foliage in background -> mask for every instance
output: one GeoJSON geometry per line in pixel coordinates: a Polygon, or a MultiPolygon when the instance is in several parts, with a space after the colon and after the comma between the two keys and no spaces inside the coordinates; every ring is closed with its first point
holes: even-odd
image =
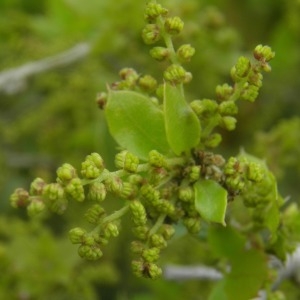
{"type": "MultiPolygon", "coordinates": [[[[109,136],[102,116],[95,108],[94,100],[97,92],[104,89],[106,83],[114,81],[118,70],[123,67],[132,66],[140,72],[145,71],[159,77],[164,67],[157,71],[148,57],[149,48],[143,44],[139,33],[143,25],[142,14],[144,2],[121,1],[117,3],[112,1],[6,1],[0,2],[0,65],[2,70],[57,53],[83,40],[88,40],[93,46],[93,52],[87,59],[74,65],[33,78],[25,91],[17,95],[1,95],[0,130],[1,139],[0,160],[2,173],[0,177],[1,203],[0,262],[6,276],[1,276],[1,297],[19,299],[30,294],[33,299],[46,295],[52,297],[87,299],[103,298],[120,299],[162,299],[168,297],[179,300],[184,296],[192,300],[198,292],[205,292],[204,286],[198,282],[184,283],[179,286],[171,282],[159,282],[151,283],[133,278],[128,267],[130,263],[129,253],[120,252],[130,235],[130,228],[126,232],[127,236],[111,245],[106,252],[107,263],[89,264],[78,259],[76,251],[61,236],[76,223],[76,209],[65,218],[53,217],[48,221],[51,231],[35,224],[28,225],[14,218],[8,206],[9,193],[17,186],[27,186],[31,178],[39,176],[51,180],[57,166],[65,160],[77,166],[89,152],[100,152],[111,167],[115,151],[115,144],[109,136]],[[47,265],[41,265],[34,257],[49,257],[47,265]],[[74,280],[84,280],[74,287],[84,287],[79,291],[72,291],[74,280]],[[42,272],[48,275],[54,269],[51,277],[33,277],[42,272]],[[21,244],[23,253],[16,253],[21,244]],[[28,269],[32,270],[32,277],[28,276],[28,269]]],[[[212,96],[216,85],[228,80],[228,71],[238,57],[259,43],[269,43],[276,52],[272,75],[266,76],[263,91],[257,104],[243,105],[238,122],[238,131],[228,134],[222,146],[228,156],[237,153],[239,145],[245,146],[246,150],[254,149],[257,154],[267,158],[268,165],[281,175],[278,187],[297,201],[299,170],[298,154],[299,150],[299,107],[300,23],[300,6],[298,1],[212,1],[173,1],[163,1],[173,14],[179,14],[185,21],[185,34],[179,38],[179,43],[192,40],[197,51],[190,69],[195,77],[186,90],[191,98],[212,96]],[[254,136],[256,131],[263,128],[267,132],[254,136]],[[278,121],[295,116],[291,121],[278,121]]],[[[196,243],[188,237],[182,236],[173,242],[176,246],[165,255],[171,259],[166,262],[193,264],[198,260],[213,265],[214,258],[201,243],[196,243]]],[[[293,290],[289,299],[297,298],[297,290],[293,290]]]]}

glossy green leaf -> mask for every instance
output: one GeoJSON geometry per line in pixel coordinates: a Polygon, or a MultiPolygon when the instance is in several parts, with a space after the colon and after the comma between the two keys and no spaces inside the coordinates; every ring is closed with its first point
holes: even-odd
{"type": "Polygon", "coordinates": [[[164,154],[168,152],[169,148],[166,138],[163,115],[163,111],[147,97],[141,94],[131,91],[109,91],[109,94],[107,104],[105,108],[105,114],[110,132],[119,145],[125,148],[142,159],[147,159],[149,152],[154,149],[164,154]]]}
{"type": "Polygon", "coordinates": [[[194,184],[195,198],[195,206],[197,211],[198,211],[202,218],[210,222],[215,222],[220,223],[225,226],[225,216],[227,204],[227,191],[216,182],[212,180],[199,180],[194,184]]]}
{"type": "Polygon", "coordinates": [[[164,102],[165,124],[166,132],[168,141],[170,146],[175,154],[179,155],[183,152],[186,152],[199,144],[200,138],[201,129],[199,120],[186,101],[179,87],[172,85],[168,83],[165,83],[164,88],[164,102]]]}

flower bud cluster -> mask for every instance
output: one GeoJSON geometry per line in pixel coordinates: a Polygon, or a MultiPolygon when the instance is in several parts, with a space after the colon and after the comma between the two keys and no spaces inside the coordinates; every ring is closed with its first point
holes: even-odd
{"type": "Polygon", "coordinates": [[[131,153],[125,150],[120,152],[115,156],[115,163],[116,167],[124,170],[130,173],[135,173],[137,170],[139,163],[139,158],[131,153]]]}

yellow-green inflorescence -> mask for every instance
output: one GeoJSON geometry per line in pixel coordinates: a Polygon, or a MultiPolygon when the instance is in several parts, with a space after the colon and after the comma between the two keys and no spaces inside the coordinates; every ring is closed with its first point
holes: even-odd
{"type": "MultiPolygon", "coordinates": [[[[115,155],[115,171],[110,171],[105,168],[104,159],[97,153],[92,153],[84,159],[79,170],[67,163],[58,168],[56,181],[49,184],[38,178],[33,181],[29,191],[17,188],[10,198],[12,207],[26,207],[30,216],[49,210],[62,215],[72,201],[85,202],[88,208],[83,215],[92,227],[91,231],[77,226],[69,231],[69,237],[72,243],[78,245],[78,252],[81,257],[91,260],[102,258],[104,246],[113,238],[117,237],[121,229],[121,218],[128,213],[131,217],[134,239],[131,244],[131,249],[134,256],[132,263],[133,272],[139,277],[158,278],[162,273],[159,263],[161,253],[175,233],[175,225],[183,226],[192,234],[198,234],[204,221],[195,205],[194,184],[199,181],[210,180],[216,181],[228,194],[228,201],[232,201],[237,197],[241,197],[245,207],[254,208],[259,206],[267,209],[267,205],[273,201],[271,195],[276,197],[274,190],[274,179],[268,169],[261,163],[242,155],[238,158],[232,157],[226,160],[220,155],[210,151],[221,143],[221,135],[213,130],[218,126],[227,130],[233,130],[236,126],[235,116],[238,112],[237,100],[242,99],[253,102],[257,96],[262,80],[262,71],[270,71],[268,63],[275,55],[269,47],[260,45],[254,49],[254,63],[245,57],[240,57],[231,71],[232,85],[226,83],[216,87],[216,99],[196,99],[186,106],[194,112],[201,124],[202,130],[199,146],[187,153],[177,156],[171,153],[161,153],[153,148],[148,154],[148,158],[143,160],[125,148],[115,155]],[[106,211],[105,202],[108,194],[121,199],[121,208],[113,212],[106,211]]],[[[189,44],[182,44],[176,50],[171,39],[182,32],[184,24],[180,17],[168,17],[168,10],[151,0],[147,5],[145,15],[146,24],[142,36],[145,43],[151,45],[162,40],[166,45],[153,46],[149,54],[158,61],[167,61],[168,65],[163,73],[163,80],[180,88],[192,79],[192,75],[181,65],[190,61],[196,50],[189,44]]],[[[155,78],[147,74],[140,74],[132,68],[125,68],[120,71],[120,81],[113,83],[108,89],[115,90],[129,90],[145,94],[159,107],[163,92],[162,85],[155,78]]],[[[97,99],[98,106],[105,109],[107,94],[102,92],[97,99]]],[[[253,213],[253,221],[258,223],[262,210],[257,214],[253,213]]]]}

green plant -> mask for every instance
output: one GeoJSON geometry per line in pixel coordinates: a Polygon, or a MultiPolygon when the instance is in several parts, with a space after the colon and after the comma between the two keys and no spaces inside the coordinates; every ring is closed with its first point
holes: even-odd
{"type": "Polygon", "coordinates": [[[182,66],[191,60],[196,50],[187,43],[175,48],[173,38],[183,31],[184,23],[179,17],[170,17],[167,9],[153,1],[147,4],[145,18],[147,23],[142,33],[143,41],[148,45],[157,44],[149,50],[152,58],[167,64],[160,80],[146,74],[140,74],[132,68],[125,68],[120,71],[120,81],[111,84],[106,92],[98,94],[97,103],[104,111],[110,131],[122,149],[115,157],[116,172],[107,169],[101,156],[96,153],[89,154],[82,163],[80,172],[67,162],[57,169],[57,182],[47,183],[38,177],[32,182],[29,192],[19,187],[11,196],[12,207],[26,207],[29,215],[45,217],[49,211],[61,214],[65,213],[71,201],[86,202],[89,207],[84,215],[89,224],[89,228],[75,227],[70,230],[69,235],[71,242],[79,245],[78,252],[81,257],[91,260],[101,259],[103,247],[119,234],[122,218],[127,214],[131,215],[134,239],[131,244],[131,249],[135,257],[132,262],[132,270],[138,277],[157,278],[163,273],[158,263],[161,253],[174,234],[178,225],[185,227],[188,232],[206,241],[220,260],[219,268],[224,274],[224,279],[218,283],[211,293],[210,299],[248,299],[255,296],[261,288],[266,290],[270,298],[277,299],[279,292],[273,293],[271,287],[274,278],[273,271],[268,269],[268,255],[272,254],[283,260],[294,248],[299,238],[299,212],[295,204],[284,207],[285,202],[278,192],[275,178],[263,161],[242,151],[235,157],[225,158],[215,150],[221,142],[223,130],[234,130],[236,126],[237,103],[241,100],[254,102],[262,85],[262,73],[271,71],[269,62],[275,55],[270,47],[259,45],[255,48],[253,61],[242,55],[231,70],[232,85],[226,83],[216,87],[216,99],[203,99],[188,101],[183,87],[192,79],[192,74],[182,66]],[[111,195],[121,199],[121,209],[110,213],[105,209],[104,201],[111,195]],[[231,272],[227,272],[227,263],[231,265],[231,272]]]}

